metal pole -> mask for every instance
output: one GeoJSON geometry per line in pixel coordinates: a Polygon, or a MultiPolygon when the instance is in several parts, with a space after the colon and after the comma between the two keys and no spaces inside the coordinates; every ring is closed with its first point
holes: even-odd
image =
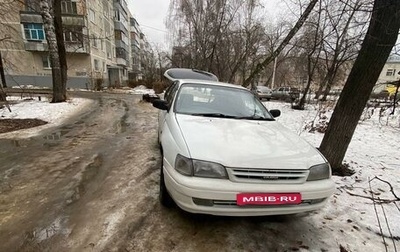
{"type": "Polygon", "coordinates": [[[276,70],[277,64],[277,57],[275,57],[274,62],[273,73],[271,85],[271,89],[274,89],[275,81],[276,70]]]}

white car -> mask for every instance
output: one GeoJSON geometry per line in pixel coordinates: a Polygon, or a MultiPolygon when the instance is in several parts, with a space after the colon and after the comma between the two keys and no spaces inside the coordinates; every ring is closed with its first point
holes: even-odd
{"type": "Polygon", "coordinates": [[[273,119],[281,114],[279,110],[267,110],[254,94],[241,86],[206,80],[176,79],[166,91],[164,100],[154,100],[153,106],[160,109],[159,120],[159,139],[162,155],[162,165],[160,175],[160,200],[163,205],[170,206],[176,203],[181,209],[193,213],[230,216],[257,216],[291,214],[311,211],[322,208],[334,191],[335,186],[331,178],[331,168],[326,159],[311,145],[273,119]]]}
{"type": "Polygon", "coordinates": [[[271,100],[272,96],[272,90],[269,88],[265,86],[257,86],[257,90],[256,88],[257,94],[260,100],[266,99],[267,101],[271,100]]]}

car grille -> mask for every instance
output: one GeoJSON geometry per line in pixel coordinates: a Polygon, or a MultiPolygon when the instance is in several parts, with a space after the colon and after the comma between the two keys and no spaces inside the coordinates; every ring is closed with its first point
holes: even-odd
{"type": "Polygon", "coordinates": [[[235,168],[227,169],[229,174],[232,181],[243,182],[255,182],[255,181],[267,183],[304,183],[308,176],[309,170],[288,170],[266,169],[257,169],[235,168]]]}
{"type": "MultiPolygon", "coordinates": [[[[239,207],[236,200],[215,200],[205,199],[193,198],[193,202],[197,205],[212,207],[212,206],[229,207],[239,207]]],[[[319,198],[321,199],[306,200],[302,200],[300,204],[292,205],[256,205],[240,206],[240,208],[246,208],[244,207],[255,208],[272,208],[285,207],[287,208],[299,206],[304,206],[318,204],[327,199],[325,198],[319,198]]]]}

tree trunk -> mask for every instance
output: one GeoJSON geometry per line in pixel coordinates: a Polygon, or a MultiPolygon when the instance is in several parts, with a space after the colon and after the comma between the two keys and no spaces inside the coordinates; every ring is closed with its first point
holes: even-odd
{"type": "MultiPolygon", "coordinates": [[[[53,97],[53,102],[62,102],[66,101],[66,95],[67,73],[67,67],[66,52],[63,33],[62,17],[61,8],[61,1],[54,1],[54,24],[57,43],[59,59],[60,63],[61,73],[61,83],[55,83],[57,86],[57,95],[54,97],[58,97],[56,101],[53,97]]],[[[54,87],[54,82],[53,85],[54,87]]]]}
{"type": "Polygon", "coordinates": [[[56,36],[53,16],[51,12],[49,1],[45,0],[40,0],[40,5],[43,22],[46,38],[48,44],[50,60],[52,69],[53,95],[52,102],[60,102],[65,101],[65,97],[62,94],[62,73],[61,69],[56,36]]]}
{"type": "Polygon", "coordinates": [[[394,115],[395,113],[396,105],[398,101],[397,96],[399,91],[400,85],[400,81],[399,81],[395,84],[397,85],[396,88],[395,93],[393,99],[393,109],[391,113],[390,114],[390,115],[394,115]]]}
{"type": "Polygon", "coordinates": [[[7,88],[7,86],[5,76],[3,63],[1,51],[0,52],[0,73],[2,85],[3,88],[7,88]]]}
{"type": "Polygon", "coordinates": [[[314,99],[317,99],[318,100],[323,91],[323,89],[325,86],[327,82],[326,79],[327,77],[324,78],[324,79],[319,85],[318,89],[315,94],[314,99]]]}
{"type": "Polygon", "coordinates": [[[273,51],[271,55],[267,57],[264,61],[256,65],[255,69],[253,70],[249,76],[244,82],[244,83],[241,85],[245,87],[249,85],[256,76],[277,57],[295,35],[302,26],[307,19],[312,10],[318,1],[319,0],[311,0],[304,12],[296,23],[294,27],[290,30],[288,34],[276,50],[273,51]]]}
{"type": "Polygon", "coordinates": [[[384,65],[397,39],[400,26],[400,0],[375,0],[372,14],[368,30],[360,51],[344,87],[333,114],[321,144],[320,149],[330,163],[334,172],[340,174],[342,170],[341,165],[360,117],[384,65]]]}

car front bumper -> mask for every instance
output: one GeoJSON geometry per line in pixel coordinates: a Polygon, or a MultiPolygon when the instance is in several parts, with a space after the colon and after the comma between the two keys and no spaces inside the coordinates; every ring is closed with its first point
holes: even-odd
{"type": "Polygon", "coordinates": [[[323,207],[335,190],[335,183],[331,180],[324,180],[308,182],[301,184],[275,184],[253,183],[239,183],[221,179],[210,179],[184,176],[178,173],[174,170],[164,169],[164,178],[167,189],[169,193],[179,207],[187,212],[203,214],[230,216],[256,216],[277,215],[292,214],[313,211],[323,207]],[[240,206],[236,205],[236,195],[239,193],[294,193],[294,192],[302,194],[302,203],[297,205],[280,205],[256,206],[252,205],[240,206]]]}

